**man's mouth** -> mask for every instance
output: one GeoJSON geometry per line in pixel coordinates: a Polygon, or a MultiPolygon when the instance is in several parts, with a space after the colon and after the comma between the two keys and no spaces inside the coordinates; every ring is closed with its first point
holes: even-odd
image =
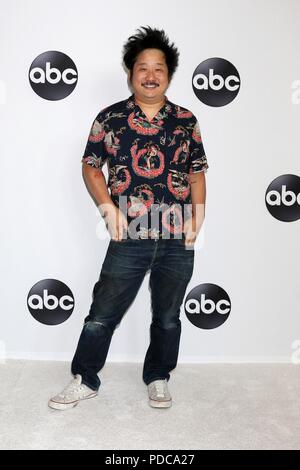
{"type": "Polygon", "coordinates": [[[155,87],[160,86],[156,83],[145,83],[141,86],[144,86],[146,88],[157,88],[155,87]]]}

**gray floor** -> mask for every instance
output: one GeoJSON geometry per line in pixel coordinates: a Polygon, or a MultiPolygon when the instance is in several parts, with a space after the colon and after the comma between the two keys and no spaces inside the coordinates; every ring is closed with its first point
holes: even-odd
{"type": "Polygon", "coordinates": [[[213,364],[193,365],[179,364],[171,374],[169,389],[173,398],[173,406],[168,409],[153,409],[147,403],[147,388],[141,380],[142,365],[107,363],[100,373],[101,385],[98,397],[81,403],[76,408],[65,411],[55,411],[47,407],[48,397],[60,391],[71,378],[68,362],[14,361],[10,360],[0,366],[1,381],[0,386],[0,449],[7,449],[176,449],[300,449],[299,401],[300,393],[300,367],[292,364],[213,364]]]}

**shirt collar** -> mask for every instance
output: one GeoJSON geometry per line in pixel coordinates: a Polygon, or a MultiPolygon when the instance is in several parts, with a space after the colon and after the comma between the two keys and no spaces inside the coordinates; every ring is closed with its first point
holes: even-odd
{"type": "MultiPolygon", "coordinates": [[[[135,99],[135,95],[133,92],[126,101],[126,108],[131,111],[133,111],[136,113],[142,113],[144,116],[144,113],[140,107],[137,103],[135,99]]],[[[172,114],[172,113],[174,109],[173,104],[169,101],[167,96],[165,94],[165,99],[166,97],[165,103],[162,107],[157,114],[158,115],[172,114]]]]}

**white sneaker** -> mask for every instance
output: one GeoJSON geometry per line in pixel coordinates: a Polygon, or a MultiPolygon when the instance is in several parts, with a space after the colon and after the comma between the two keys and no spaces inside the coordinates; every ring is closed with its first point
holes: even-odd
{"type": "Polygon", "coordinates": [[[51,408],[58,410],[63,410],[74,407],[78,404],[80,400],[84,400],[98,396],[98,392],[91,389],[84,384],[82,384],[82,378],[80,374],[76,374],[74,379],[65,387],[63,391],[49,400],[48,405],[51,408]]]}
{"type": "Polygon", "coordinates": [[[160,379],[152,382],[148,384],[149,405],[153,407],[160,408],[166,408],[172,406],[172,399],[168,389],[167,379],[160,379]]]}

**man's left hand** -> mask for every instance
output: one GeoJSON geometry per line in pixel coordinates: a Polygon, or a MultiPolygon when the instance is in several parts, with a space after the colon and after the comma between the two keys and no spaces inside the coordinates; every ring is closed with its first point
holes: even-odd
{"type": "Polygon", "coordinates": [[[198,218],[198,219],[194,216],[193,216],[185,222],[183,230],[185,235],[185,245],[188,246],[193,246],[195,242],[202,225],[203,221],[202,219],[198,218]]]}

